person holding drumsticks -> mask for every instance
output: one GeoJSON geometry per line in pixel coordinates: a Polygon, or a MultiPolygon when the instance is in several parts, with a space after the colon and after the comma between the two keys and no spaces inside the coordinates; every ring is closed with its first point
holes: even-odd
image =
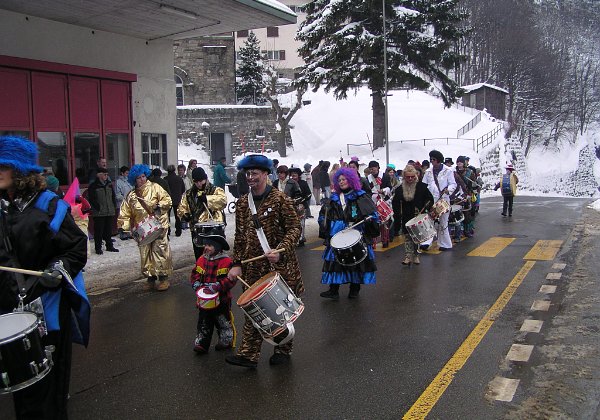
{"type": "Polygon", "coordinates": [[[394,214],[394,228],[397,235],[401,230],[404,235],[405,258],[402,262],[403,265],[420,264],[419,257],[417,253],[418,244],[415,244],[406,227],[407,222],[419,214],[424,212],[428,212],[433,204],[433,197],[426,184],[419,181],[419,172],[414,166],[409,164],[404,168],[403,173],[402,181],[395,193],[392,203],[394,214]]]}
{"type": "MultiPolygon", "coordinates": [[[[47,190],[41,167],[37,165],[38,150],[35,143],[24,138],[8,136],[0,136],[0,267],[0,314],[18,314],[13,312],[19,305],[19,292],[23,294],[23,310],[39,313],[34,307],[42,307],[47,333],[41,336],[41,347],[54,346],[52,354],[53,366],[45,376],[27,387],[13,393],[16,417],[32,419],[66,419],[71,366],[72,341],[87,345],[89,330],[89,303],[84,295],[83,279],[80,273],[87,261],[87,236],[80,230],[71,216],[68,204],[47,190]],[[11,272],[7,269],[39,270],[37,275],[33,275],[11,272]],[[79,321],[78,329],[73,328],[73,320],[79,321]],[[83,332],[77,341],[76,332],[83,332]],[[73,281],[78,284],[76,290],[73,281]]],[[[33,360],[28,358],[37,349],[32,340],[32,351],[19,356],[18,362],[33,360]]],[[[10,355],[6,353],[4,363],[11,363],[10,355]]],[[[7,386],[0,380],[0,388],[7,386]]],[[[10,383],[11,388],[20,384],[10,383]]]]}
{"type": "Polygon", "coordinates": [[[330,200],[325,201],[321,209],[318,220],[319,224],[319,237],[325,240],[326,249],[323,254],[324,263],[321,283],[329,286],[328,290],[320,293],[320,297],[339,300],[339,288],[341,284],[350,283],[349,298],[358,298],[361,284],[374,284],[376,280],[375,274],[376,268],[372,243],[372,239],[379,235],[379,220],[375,205],[369,196],[361,188],[361,183],[357,171],[352,168],[340,168],[334,176],[334,190],[330,200]],[[336,260],[330,241],[334,235],[360,222],[355,228],[363,235],[363,241],[367,249],[367,255],[362,262],[355,265],[343,265],[336,260]]]}
{"type": "MultiPolygon", "coordinates": [[[[237,168],[245,170],[250,190],[250,194],[240,197],[236,205],[236,225],[232,257],[233,265],[227,276],[232,281],[240,277],[250,286],[268,273],[277,271],[298,297],[304,290],[298,260],[296,254],[296,248],[301,232],[301,226],[292,200],[279,190],[267,184],[267,179],[272,167],[272,161],[263,155],[248,155],[238,163],[237,168]],[[242,265],[242,261],[265,255],[265,257],[242,265]],[[280,253],[273,250],[284,249],[280,253]]],[[[253,368],[257,366],[263,339],[262,335],[254,326],[250,318],[246,316],[243,329],[242,342],[235,355],[231,355],[226,358],[227,363],[240,366],[253,368]]],[[[274,353],[269,360],[270,365],[277,365],[289,362],[293,344],[292,340],[283,345],[275,346],[274,353]]]]}
{"type": "Polygon", "coordinates": [[[147,181],[151,173],[149,166],[142,164],[136,164],[130,170],[128,177],[129,183],[134,187],[127,195],[121,206],[118,221],[118,227],[123,231],[129,231],[149,216],[156,217],[164,229],[164,234],[148,244],[139,246],[141,269],[142,274],[147,278],[147,288],[165,292],[170,286],[168,278],[173,272],[171,251],[168,238],[169,218],[169,210],[172,204],[169,194],[159,184],[147,181]]]}

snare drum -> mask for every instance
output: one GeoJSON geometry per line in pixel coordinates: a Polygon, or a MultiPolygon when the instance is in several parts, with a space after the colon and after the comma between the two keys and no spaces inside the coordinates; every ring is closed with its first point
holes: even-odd
{"type": "Polygon", "coordinates": [[[148,245],[157,239],[163,236],[165,229],[157,218],[153,216],[148,216],[134,227],[132,231],[132,235],[140,247],[141,246],[148,245]]]}
{"type": "Polygon", "coordinates": [[[391,218],[393,214],[393,210],[392,208],[386,201],[379,197],[376,204],[377,211],[379,215],[380,220],[381,224],[386,222],[391,218]]]}
{"type": "Polygon", "coordinates": [[[209,293],[205,292],[204,288],[200,287],[196,292],[197,299],[196,306],[200,309],[209,310],[214,309],[218,307],[220,303],[219,294],[218,292],[213,293],[209,293]]]}
{"type": "Polygon", "coordinates": [[[195,246],[200,247],[204,245],[202,236],[216,235],[225,237],[225,224],[221,222],[213,221],[207,221],[194,224],[193,238],[192,239],[195,246]]]}
{"type": "Polygon", "coordinates": [[[433,221],[428,214],[420,214],[414,218],[409,220],[405,225],[413,241],[418,244],[425,242],[434,237],[436,232],[433,221]]]}
{"type": "Polygon", "coordinates": [[[331,239],[330,244],[335,258],[339,264],[346,266],[353,266],[362,262],[368,255],[367,247],[363,241],[361,233],[355,229],[345,229],[335,234],[331,239]]]}
{"type": "Polygon", "coordinates": [[[463,209],[461,205],[452,205],[451,208],[448,223],[455,224],[460,224],[464,219],[463,209]]]}
{"type": "Polygon", "coordinates": [[[450,211],[450,205],[446,200],[442,198],[437,201],[432,207],[432,211],[436,219],[440,217],[443,214],[449,211],[450,211]]]}
{"type": "Polygon", "coordinates": [[[280,345],[284,344],[293,338],[294,334],[293,322],[301,315],[304,309],[304,304],[292,291],[278,272],[272,272],[262,277],[241,295],[236,302],[249,318],[264,338],[272,344],[280,345]],[[273,339],[281,334],[288,334],[282,339],[273,339]]]}
{"type": "Polygon", "coordinates": [[[0,316],[0,394],[14,392],[33,384],[47,375],[53,364],[51,350],[43,347],[40,329],[41,322],[36,314],[31,312],[14,312],[0,316]]]}

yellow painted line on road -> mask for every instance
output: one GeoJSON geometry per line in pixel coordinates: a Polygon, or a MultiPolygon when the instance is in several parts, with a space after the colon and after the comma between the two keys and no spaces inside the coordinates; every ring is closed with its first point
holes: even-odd
{"type": "Polygon", "coordinates": [[[527,261],[511,281],[496,301],[446,364],[413,405],[402,418],[405,419],[423,419],[426,417],[449,386],[457,373],[465,364],[485,335],[499,316],[529,272],[535,264],[535,261],[527,261]]]}
{"type": "Polygon", "coordinates": [[[484,242],[484,243],[467,254],[467,256],[492,257],[496,257],[501,251],[513,242],[517,238],[511,238],[493,237],[484,242]]]}
{"type": "Polygon", "coordinates": [[[313,248],[311,248],[311,250],[316,251],[323,251],[325,248],[325,246],[323,245],[313,248]]]}
{"type": "Polygon", "coordinates": [[[527,260],[532,260],[549,261],[554,259],[559,250],[562,245],[563,241],[561,240],[539,240],[522,259],[527,260]]]}

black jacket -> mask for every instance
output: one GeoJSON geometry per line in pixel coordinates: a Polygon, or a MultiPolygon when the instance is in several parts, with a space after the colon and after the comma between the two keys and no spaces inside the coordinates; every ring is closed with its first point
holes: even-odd
{"type": "Polygon", "coordinates": [[[182,197],[185,193],[185,185],[183,179],[174,172],[170,172],[165,178],[167,182],[169,190],[167,190],[170,194],[172,201],[172,206],[178,206],[180,202],[182,197]]]}

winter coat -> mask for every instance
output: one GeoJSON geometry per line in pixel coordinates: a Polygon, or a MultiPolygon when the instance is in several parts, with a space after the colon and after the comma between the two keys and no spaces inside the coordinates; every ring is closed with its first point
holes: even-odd
{"type": "Polygon", "coordinates": [[[120,176],[116,182],[116,186],[115,193],[116,199],[117,209],[119,209],[126,195],[131,191],[132,187],[125,176],[120,176]]]}
{"type": "Polygon", "coordinates": [[[148,181],[155,183],[162,187],[169,195],[171,194],[168,182],[164,179],[158,176],[149,176],[148,181]]]}
{"type": "MultiPolygon", "coordinates": [[[[285,182],[285,186],[283,191],[285,195],[293,199],[300,195],[301,191],[299,186],[297,182],[289,178],[286,178],[285,182]]],[[[279,185],[280,181],[278,178],[273,184],[273,188],[279,189],[279,185]]]]}
{"type": "Polygon", "coordinates": [[[173,172],[170,172],[165,178],[169,187],[170,195],[172,200],[173,206],[178,206],[185,191],[186,191],[184,182],[182,178],[173,172]]]}
{"type": "Polygon", "coordinates": [[[223,162],[219,162],[214,168],[214,172],[213,177],[214,182],[213,183],[216,187],[225,188],[225,185],[231,183],[231,180],[227,175],[225,171],[225,166],[221,163],[223,162]]]}
{"type": "Polygon", "coordinates": [[[115,216],[117,207],[115,193],[112,187],[112,183],[107,181],[104,184],[97,179],[88,186],[88,200],[92,209],[92,217],[98,217],[115,216]]]}
{"type": "Polygon", "coordinates": [[[404,234],[409,233],[406,227],[406,223],[420,213],[427,213],[433,204],[434,204],[433,197],[426,184],[422,182],[418,182],[416,185],[416,189],[414,197],[412,201],[405,201],[403,193],[403,186],[401,185],[396,189],[394,197],[392,201],[392,206],[394,213],[394,226],[396,235],[401,229],[404,234]]]}

